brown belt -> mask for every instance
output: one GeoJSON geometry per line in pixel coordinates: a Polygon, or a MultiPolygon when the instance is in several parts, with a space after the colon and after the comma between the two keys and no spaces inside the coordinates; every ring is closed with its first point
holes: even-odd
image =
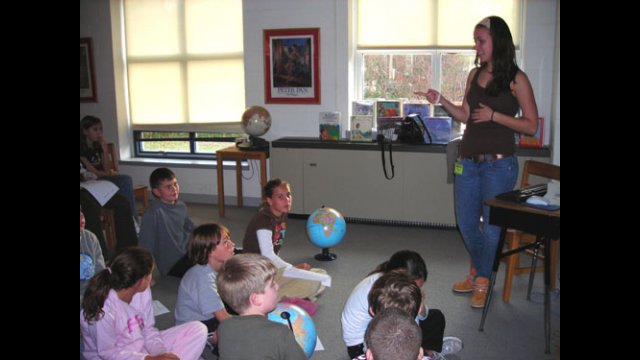
{"type": "Polygon", "coordinates": [[[478,163],[486,161],[489,161],[502,159],[508,157],[508,155],[500,154],[494,154],[489,153],[485,154],[477,154],[462,158],[472,160],[477,163],[478,163]]]}

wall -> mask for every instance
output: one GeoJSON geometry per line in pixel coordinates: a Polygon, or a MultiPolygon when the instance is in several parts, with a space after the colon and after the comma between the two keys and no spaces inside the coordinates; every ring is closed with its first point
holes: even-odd
{"type": "MultiPolygon", "coordinates": [[[[270,111],[273,121],[272,129],[264,136],[269,141],[285,136],[318,136],[318,112],[323,111],[340,111],[345,122],[351,96],[349,88],[351,50],[348,45],[350,0],[243,0],[244,19],[245,79],[247,105],[263,105],[270,111]],[[272,28],[291,28],[295,27],[320,27],[321,105],[264,105],[264,93],[262,39],[262,30],[272,28]]],[[[177,171],[183,193],[188,200],[214,201],[217,191],[214,168],[210,162],[205,169],[203,165],[173,164],[161,165],[156,162],[130,162],[131,135],[128,131],[123,93],[115,90],[122,87],[122,55],[118,52],[119,36],[112,37],[111,28],[119,29],[117,22],[112,25],[112,13],[117,18],[119,0],[80,0],[80,37],[92,36],[96,68],[98,103],[80,103],[80,118],[90,113],[99,117],[104,121],[105,135],[120,146],[120,157],[125,161],[120,171],[132,175],[135,183],[146,183],[150,172],[157,166],[168,166],[177,171]]],[[[559,112],[552,112],[554,54],[556,39],[556,26],[559,30],[559,22],[556,18],[556,0],[530,0],[526,2],[524,27],[528,35],[523,44],[524,68],[531,80],[538,104],[540,114],[555,126],[559,126],[559,112]]],[[[254,176],[243,182],[244,196],[257,199],[260,195],[259,176],[256,171],[254,176]]],[[[235,174],[225,168],[225,188],[227,197],[235,192],[235,174]]],[[[559,100],[559,76],[556,95],[559,100]]]]}

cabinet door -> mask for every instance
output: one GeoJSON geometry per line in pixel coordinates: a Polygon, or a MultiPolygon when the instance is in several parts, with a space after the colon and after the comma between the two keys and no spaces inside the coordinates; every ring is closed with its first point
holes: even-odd
{"type": "MultiPolygon", "coordinates": [[[[380,151],[353,151],[322,149],[304,149],[304,213],[310,213],[322,205],[334,208],[339,211],[346,217],[352,217],[373,219],[396,220],[402,219],[402,171],[397,170],[399,161],[395,158],[400,154],[393,154],[396,165],[395,177],[391,180],[386,179],[383,172],[380,151]]],[[[388,174],[391,174],[388,154],[386,154],[388,174]]]]}
{"type": "Polygon", "coordinates": [[[404,174],[403,214],[404,220],[423,222],[434,224],[456,225],[454,209],[453,184],[447,184],[447,174],[446,155],[439,153],[404,153],[402,166],[404,174]]]}
{"type": "Polygon", "coordinates": [[[303,182],[303,149],[277,148],[272,147],[270,151],[270,176],[274,178],[278,177],[291,183],[292,201],[291,213],[299,214],[303,214],[303,193],[304,189],[303,182]]]}

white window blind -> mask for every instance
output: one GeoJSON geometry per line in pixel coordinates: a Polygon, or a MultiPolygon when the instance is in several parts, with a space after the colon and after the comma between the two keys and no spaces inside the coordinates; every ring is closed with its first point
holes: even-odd
{"type": "Polygon", "coordinates": [[[238,130],[241,116],[245,108],[243,47],[242,0],[124,0],[124,15],[127,73],[130,113],[133,129],[140,130],[179,130],[183,131],[210,130],[238,130]]]}
{"type": "Polygon", "coordinates": [[[473,46],[473,30],[475,25],[486,16],[495,15],[502,17],[508,23],[517,49],[519,45],[520,39],[521,0],[365,0],[358,0],[357,15],[357,49],[396,48],[461,48],[473,46]]]}

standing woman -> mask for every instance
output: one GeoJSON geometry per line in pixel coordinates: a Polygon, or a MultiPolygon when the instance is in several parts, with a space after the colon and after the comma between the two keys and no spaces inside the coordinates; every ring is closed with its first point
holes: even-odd
{"type": "Polygon", "coordinates": [[[467,249],[471,257],[471,269],[467,278],[453,285],[453,291],[464,293],[472,292],[471,307],[484,308],[493,263],[501,228],[489,224],[489,207],[483,203],[499,194],[513,189],[518,175],[518,162],[515,153],[515,133],[535,134],[538,126],[538,110],[529,78],[517,65],[515,59],[515,47],[509,27],[501,17],[489,16],[476,25],[473,33],[476,53],[475,66],[468,77],[462,106],[456,106],[434,89],[415,93],[424,96],[432,103],[441,103],[454,118],[467,124],[459,150],[459,157],[455,166],[455,207],[457,222],[467,249]],[[520,109],[521,115],[516,117],[520,109]]]}

